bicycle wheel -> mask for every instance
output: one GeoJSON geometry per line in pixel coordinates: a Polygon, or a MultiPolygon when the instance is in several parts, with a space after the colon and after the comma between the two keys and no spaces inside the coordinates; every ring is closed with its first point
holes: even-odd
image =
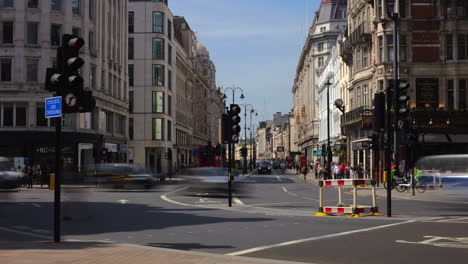
{"type": "MultiPolygon", "coordinates": [[[[394,189],[397,184],[395,180],[393,179],[392,189],[394,189]]],[[[388,187],[388,183],[386,182],[384,182],[383,185],[385,189],[389,189],[386,187],[388,187]]]]}
{"type": "Polygon", "coordinates": [[[407,190],[407,186],[403,186],[398,184],[395,186],[395,189],[399,192],[403,192],[407,190]]]}
{"type": "Polygon", "coordinates": [[[419,193],[423,193],[425,192],[427,187],[426,184],[424,184],[419,183],[416,185],[416,189],[419,193]]]}

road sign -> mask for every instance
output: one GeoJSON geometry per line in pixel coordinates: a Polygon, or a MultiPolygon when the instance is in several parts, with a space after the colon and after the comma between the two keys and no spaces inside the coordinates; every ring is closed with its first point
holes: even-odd
{"type": "Polygon", "coordinates": [[[277,147],[277,152],[284,152],[284,147],[277,147]]]}
{"type": "Polygon", "coordinates": [[[62,115],[62,97],[52,97],[50,98],[46,98],[45,101],[45,116],[46,118],[50,118],[61,117],[62,115]]]}
{"type": "Polygon", "coordinates": [[[76,105],[77,99],[75,95],[76,94],[71,93],[67,93],[69,94],[66,94],[65,99],[65,104],[70,107],[74,107],[76,105]]]}

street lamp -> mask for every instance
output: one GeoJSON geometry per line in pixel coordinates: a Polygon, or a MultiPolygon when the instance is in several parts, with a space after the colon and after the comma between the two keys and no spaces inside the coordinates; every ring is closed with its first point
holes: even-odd
{"type": "MultiPolygon", "coordinates": [[[[251,106],[250,107],[252,108],[248,111],[253,111],[253,105],[249,104],[241,104],[241,106],[244,106],[244,133],[245,131],[244,136],[245,137],[244,144],[244,148],[247,150],[247,140],[246,142],[247,136],[247,107],[251,106]]],[[[247,151],[246,151],[242,153],[244,153],[244,159],[243,174],[247,174],[247,151]]]]}
{"type": "Polygon", "coordinates": [[[329,92],[330,86],[332,83],[330,82],[330,78],[327,78],[327,82],[325,84],[327,87],[327,178],[330,179],[331,179],[331,165],[332,155],[331,150],[330,131],[330,97],[329,92]]]}
{"type": "Polygon", "coordinates": [[[250,170],[253,170],[254,162],[255,162],[254,157],[253,141],[253,137],[252,133],[253,133],[252,115],[255,111],[255,115],[258,116],[258,114],[255,109],[252,109],[250,112],[250,154],[251,152],[250,159],[250,170]]]}
{"type": "MultiPolygon", "coordinates": [[[[234,86],[232,87],[228,87],[224,88],[223,94],[224,94],[223,98],[226,99],[227,99],[226,92],[227,90],[231,90],[232,92],[232,104],[236,103],[235,102],[235,91],[240,90],[241,92],[241,96],[239,97],[241,100],[245,99],[242,88],[238,87],[234,87],[234,86]]],[[[223,89],[223,87],[220,88],[223,89]]]]}

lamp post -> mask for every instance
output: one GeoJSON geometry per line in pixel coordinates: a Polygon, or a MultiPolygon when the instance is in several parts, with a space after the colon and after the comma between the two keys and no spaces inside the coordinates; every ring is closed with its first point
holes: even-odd
{"type": "Polygon", "coordinates": [[[327,87],[327,178],[330,179],[331,179],[331,165],[332,155],[331,150],[330,131],[330,98],[329,94],[330,84],[331,86],[330,78],[327,78],[327,82],[325,84],[327,87]]]}
{"type": "MultiPolygon", "coordinates": [[[[250,111],[253,111],[253,105],[249,104],[241,104],[241,106],[244,106],[244,138],[245,138],[244,143],[244,147],[247,151],[247,107],[251,107],[250,111]]],[[[244,157],[243,155],[244,160],[243,169],[243,174],[247,174],[247,152],[246,150],[244,157]]]]}
{"type": "Polygon", "coordinates": [[[258,114],[255,109],[252,109],[250,112],[250,154],[251,152],[250,159],[250,170],[253,170],[254,159],[253,140],[253,136],[252,134],[253,132],[252,115],[255,111],[255,115],[258,116],[258,114]]]}

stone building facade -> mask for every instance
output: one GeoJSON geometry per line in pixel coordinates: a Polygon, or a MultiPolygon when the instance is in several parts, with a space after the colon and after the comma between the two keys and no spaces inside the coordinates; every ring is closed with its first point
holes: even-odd
{"type": "Polygon", "coordinates": [[[56,47],[61,46],[61,36],[66,33],[78,35],[84,38],[86,44],[79,55],[86,62],[81,70],[85,88],[92,90],[96,100],[96,108],[93,113],[65,114],[63,118],[64,166],[66,172],[75,172],[87,169],[93,163],[101,161],[109,162],[126,161],[127,153],[128,84],[127,79],[127,32],[120,29],[127,27],[127,1],[123,0],[111,1],[54,0],[50,1],[4,1],[0,9],[0,16],[2,20],[2,31],[0,63],[0,135],[0,156],[7,156],[21,162],[50,168],[53,164],[54,156],[54,119],[45,119],[44,108],[44,99],[53,95],[44,89],[46,68],[56,66],[56,47]],[[106,150],[99,160],[93,155],[93,149],[106,150]]]}

